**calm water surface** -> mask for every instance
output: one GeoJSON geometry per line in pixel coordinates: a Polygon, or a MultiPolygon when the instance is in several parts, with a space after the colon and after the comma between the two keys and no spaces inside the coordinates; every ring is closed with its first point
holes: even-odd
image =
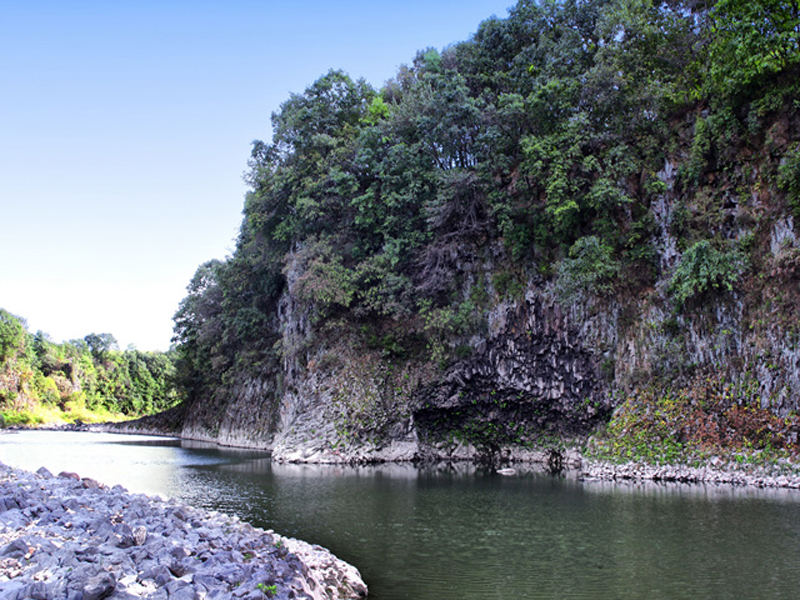
{"type": "Polygon", "coordinates": [[[361,468],[273,465],[263,453],[220,449],[163,438],[65,432],[0,433],[0,462],[33,470],[43,465],[55,473],[66,469],[135,491],[176,497],[194,505],[235,514],[256,525],[323,545],[360,569],[374,599],[676,599],[725,598],[768,599],[800,597],[800,493],[697,486],[623,485],[588,483],[531,472],[504,477],[467,467],[418,469],[395,465],[361,468]]]}

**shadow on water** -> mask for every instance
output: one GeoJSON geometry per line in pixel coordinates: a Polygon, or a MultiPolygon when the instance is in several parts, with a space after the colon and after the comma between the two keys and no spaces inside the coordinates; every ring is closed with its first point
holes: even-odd
{"type": "MultiPolygon", "coordinates": [[[[569,472],[556,477],[529,468],[505,476],[470,465],[437,465],[417,469],[409,464],[356,467],[273,464],[264,454],[167,441],[141,443],[85,438],[81,442],[47,441],[63,457],[72,451],[74,460],[100,453],[110,459],[117,475],[124,454],[127,472],[144,469],[149,486],[162,485],[158,492],[196,505],[232,513],[257,525],[328,547],[360,569],[374,599],[487,599],[590,598],[595,599],[796,598],[800,589],[800,494],[791,491],[676,484],[619,484],[579,481],[569,472]],[[69,444],[86,446],[80,453],[69,444]]],[[[35,432],[30,442],[7,443],[0,434],[0,460],[15,464],[5,456],[37,439],[35,432]]],[[[69,467],[76,471],[97,465],[91,460],[69,467]]],[[[137,492],[142,488],[123,483],[137,492]]]]}

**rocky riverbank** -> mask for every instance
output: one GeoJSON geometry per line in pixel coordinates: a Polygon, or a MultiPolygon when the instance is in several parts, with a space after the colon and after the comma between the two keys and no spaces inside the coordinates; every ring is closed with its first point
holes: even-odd
{"type": "Polygon", "coordinates": [[[685,465],[651,465],[631,462],[619,464],[584,459],[581,464],[579,477],[584,480],[629,481],[645,481],[750,486],[758,488],[777,488],[800,489],[800,473],[778,466],[771,468],[750,464],[745,464],[736,468],[712,460],[707,465],[700,467],[693,467],[685,465]]]}
{"type": "MultiPolygon", "coordinates": [[[[712,458],[701,467],[678,464],[656,465],[639,462],[616,463],[587,457],[578,445],[568,445],[559,449],[506,447],[500,450],[490,463],[498,467],[524,465],[537,466],[546,472],[556,473],[567,469],[582,480],[623,481],[644,481],[743,486],[758,488],[800,489],[800,466],[786,458],[772,461],[758,461],[743,456],[741,461],[712,458]]],[[[474,445],[463,443],[436,446],[428,444],[420,444],[418,440],[378,446],[368,444],[345,446],[332,450],[329,444],[309,436],[304,446],[294,448],[259,445],[254,447],[272,453],[272,460],[279,463],[362,465],[380,463],[428,464],[433,463],[473,463],[487,465],[486,457],[474,445]]],[[[125,423],[113,423],[73,426],[69,428],[99,432],[172,436],[189,441],[193,438],[160,426],[160,422],[139,420],[125,423]]],[[[204,443],[233,447],[252,448],[247,444],[223,444],[210,440],[204,443]]]]}
{"type": "Polygon", "coordinates": [[[0,600],[87,600],[148,598],[153,600],[210,598],[261,600],[265,598],[341,599],[364,598],[368,591],[357,570],[325,549],[259,529],[230,516],[193,508],[171,501],[128,492],[119,486],[109,489],[95,481],[64,472],[56,477],[43,468],[35,474],[0,464],[0,600]]]}

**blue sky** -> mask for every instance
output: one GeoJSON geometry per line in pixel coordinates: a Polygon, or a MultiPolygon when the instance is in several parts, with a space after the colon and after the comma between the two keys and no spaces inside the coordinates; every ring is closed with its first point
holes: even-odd
{"type": "Polygon", "coordinates": [[[94,333],[112,333],[124,348],[131,344],[142,350],[165,350],[169,347],[174,313],[197,266],[211,258],[224,258],[232,252],[246,189],[242,177],[253,139],[270,139],[270,116],[292,92],[300,92],[333,67],[379,87],[424,47],[440,48],[468,38],[487,17],[506,17],[511,0],[430,0],[325,2],[121,0],[1,0],[0,13],[0,307],[26,319],[30,331],[44,330],[58,342],[94,333]]]}

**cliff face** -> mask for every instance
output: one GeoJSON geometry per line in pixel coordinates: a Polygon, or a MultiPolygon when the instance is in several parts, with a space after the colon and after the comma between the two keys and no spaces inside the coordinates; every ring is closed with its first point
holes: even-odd
{"type": "MultiPolygon", "coordinates": [[[[769,192],[751,191],[728,209],[740,224],[745,211],[753,215],[749,231],[731,227],[725,235],[751,238],[755,267],[731,290],[713,290],[677,311],[668,293],[670,277],[682,254],[671,228],[676,211],[691,207],[698,190],[675,190],[675,167],[669,161],[658,175],[665,189],[651,207],[656,225],[652,234],[661,276],[645,287],[602,295],[583,294],[567,303],[560,300],[554,280],[535,275],[524,281],[524,291],[513,298],[488,287],[481,323],[470,332],[443,340],[449,362],[436,365],[427,351],[398,355],[367,345],[357,327],[346,321],[315,321],[313,311],[292,294],[304,270],[296,265],[287,270],[287,284],[275,311],[282,352],[260,377],[241,372],[217,397],[197,399],[187,410],[182,435],[231,445],[270,449],[277,460],[327,462],[386,460],[505,458],[543,460],[565,441],[584,439],[609,418],[622,399],[644,386],[679,387],[694,377],[714,375],[780,416],[797,411],[800,397],[800,356],[796,323],[800,258],[794,219],[769,192]]],[[[507,258],[497,245],[474,251],[485,260],[466,263],[467,282],[490,281],[507,258]]]]}
{"type": "Polygon", "coordinates": [[[577,1],[519,3],[506,18],[485,21],[471,39],[444,51],[423,51],[380,90],[332,70],[300,94],[293,94],[273,116],[273,141],[253,143],[242,227],[233,257],[201,266],[175,319],[183,379],[189,398],[185,435],[272,449],[277,459],[328,461],[426,458],[540,458],[605,428],[635,442],[634,456],[653,445],[708,454],[713,448],[778,447],[796,453],[800,391],[800,252],[796,231],[800,210],[799,17],[787,7],[737,3],[577,1]],[[741,22],[768,22],[776,29],[742,29],[741,22]]]}
{"type": "Polygon", "coordinates": [[[182,436],[191,439],[218,443],[222,445],[257,449],[270,448],[275,428],[275,412],[276,383],[274,378],[268,379],[243,376],[241,380],[230,386],[223,398],[215,397],[195,402],[185,411],[180,431],[182,436]]]}

